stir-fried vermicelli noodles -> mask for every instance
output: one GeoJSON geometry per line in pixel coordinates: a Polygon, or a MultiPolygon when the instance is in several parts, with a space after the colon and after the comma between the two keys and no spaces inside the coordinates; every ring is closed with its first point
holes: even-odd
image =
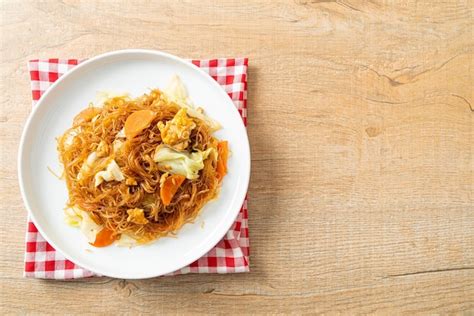
{"type": "Polygon", "coordinates": [[[175,232],[185,223],[193,220],[206,202],[216,197],[220,182],[226,173],[228,150],[227,142],[218,140],[211,135],[220,125],[204,115],[202,110],[193,108],[189,103],[184,87],[179,79],[175,76],[168,90],[162,91],[157,89],[135,99],[124,96],[108,97],[100,107],[91,105],[74,117],[73,126],[58,139],[58,149],[69,194],[68,207],[66,211],[66,219],[71,225],[79,226],[92,245],[99,247],[108,246],[116,240],[124,242],[145,243],[175,232]]]}

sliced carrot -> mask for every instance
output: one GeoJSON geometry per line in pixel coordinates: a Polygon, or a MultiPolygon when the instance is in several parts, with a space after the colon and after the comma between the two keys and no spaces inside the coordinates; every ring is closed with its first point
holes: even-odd
{"type": "Polygon", "coordinates": [[[163,203],[166,206],[170,204],[173,197],[185,179],[185,176],[181,175],[169,175],[161,185],[160,190],[160,196],[163,203]]]}
{"type": "Polygon", "coordinates": [[[227,163],[229,150],[228,149],[228,142],[226,141],[222,141],[218,143],[217,148],[218,152],[217,169],[216,167],[217,175],[217,176],[220,182],[223,178],[227,173],[227,163]]]}
{"type": "Polygon", "coordinates": [[[92,107],[88,107],[75,116],[73,122],[74,125],[78,125],[82,123],[87,122],[91,120],[102,111],[101,110],[100,108],[92,107]]]}
{"type": "Polygon", "coordinates": [[[148,127],[156,115],[153,111],[149,110],[141,110],[133,113],[128,117],[125,123],[124,127],[125,135],[129,140],[137,135],[143,130],[148,127]]]}
{"type": "Polygon", "coordinates": [[[117,239],[115,235],[114,237],[113,231],[106,228],[103,228],[96,236],[95,242],[90,244],[93,246],[98,247],[105,247],[110,245],[117,239]]]}

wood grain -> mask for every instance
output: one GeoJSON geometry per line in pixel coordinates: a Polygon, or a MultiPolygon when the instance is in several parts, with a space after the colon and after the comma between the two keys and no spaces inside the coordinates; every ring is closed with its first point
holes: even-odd
{"type": "Polygon", "coordinates": [[[419,314],[474,312],[473,95],[474,18],[473,1],[215,1],[62,1],[2,1],[0,5],[1,31],[0,185],[1,213],[0,246],[0,310],[6,313],[161,313],[165,314],[210,313],[256,314],[319,313],[392,313],[419,314]],[[26,61],[43,57],[84,58],[121,48],[147,48],[163,50],[187,58],[248,56],[250,60],[249,79],[249,130],[253,164],[249,195],[251,246],[251,273],[236,275],[191,275],[132,281],[97,278],[72,282],[41,281],[22,278],[26,213],[19,194],[16,169],[16,157],[21,130],[30,111],[31,101],[26,61]]]}

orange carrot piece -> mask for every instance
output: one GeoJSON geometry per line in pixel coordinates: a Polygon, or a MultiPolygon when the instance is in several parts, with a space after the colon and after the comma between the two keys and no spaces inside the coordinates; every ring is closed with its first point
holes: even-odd
{"type": "Polygon", "coordinates": [[[125,135],[129,139],[133,138],[146,128],[147,128],[154,118],[156,114],[150,110],[141,110],[135,112],[128,116],[124,126],[125,135]]]}
{"type": "Polygon", "coordinates": [[[105,247],[111,245],[117,238],[113,235],[113,231],[106,228],[103,228],[96,236],[95,242],[90,244],[93,246],[98,247],[105,247]]]}
{"type": "Polygon", "coordinates": [[[227,173],[227,163],[229,150],[228,149],[228,142],[226,141],[222,141],[218,143],[217,148],[218,152],[217,169],[216,167],[217,175],[217,176],[220,182],[223,178],[227,173]]]}
{"type": "Polygon", "coordinates": [[[87,122],[91,120],[97,115],[101,112],[101,109],[94,107],[88,107],[82,111],[74,117],[73,122],[74,125],[78,125],[82,123],[87,122]]]}
{"type": "Polygon", "coordinates": [[[161,185],[160,190],[160,196],[163,203],[166,206],[170,204],[173,197],[185,179],[185,176],[179,175],[169,175],[161,185]]]}

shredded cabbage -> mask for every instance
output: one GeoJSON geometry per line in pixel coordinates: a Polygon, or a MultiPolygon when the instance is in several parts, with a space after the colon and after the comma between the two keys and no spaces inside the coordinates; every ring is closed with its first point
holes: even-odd
{"type": "Polygon", "coordinates": [[[64,219],[67,224],[73,227],[79,227],[82,221],[82,216],[80,212],[82,211],[78,210],[77,210],[73,207],[74,208],[69,208],[65,209],[65,217],[64,219]]]}
{"type": "Polygon", "coordinates": [[[96,235],[102,230],[102,226],[95,223],[89,215],[89,214],[81,209],[77,206],[72,207],[65,210],[65,220],[68,225],[75,227],[79,227],[81,231],[86,238],[88,242],[92,243],[96,240],[96,235]]]}
{"type": "Polygon", "coordinates": [[[113,152],[116,153],[121,150],[124,144],[124,142],[119,139],[115,139],[112,145],[113,147],[113,152]]]}
{"type": "Polygon", "coordinates": [[[172,101],[178,103],[188,104],[189,103],[188,96],[186,89],[184,85],[179,76],[175,75],[174,75],[169,82],[167,86],[163,91],[166,94],[170,101],[172,101]]]}
{"type": "Polygon", "coordinates": [[[174,102],[187,110],[187,114],[192,117],[199,119],[207,123],[212,131],[216,131],[220,129],[221,125],[216,121],[208,117],[201,112],[194,108],[193,102],[188,96],[186,89],[182,81],[178,75],[173,76],[168,85],[163,91],[167,99],[174,102]]]}
{"type": "Polygon", "coordinates": [[[81,210],[82,220],[80,224],[80,228],[81,232],[85,235],[86,238],[89,243],[94,243],[97,235],[102,229],[102,226],[95,223],[92,219],[87,212],[81,210]]]}
{"type": "Polygon", "coordinates": [[[96,161],[98,157],[97,153],[95,151],[91,153],[90,153],[86,160],[86,162],[82,165],[80,170],[77,176],[77,180],[78,180],[82,179],[83,173],[87,172],[91,169],[93,165],[96,161]]]}
{"type": "Polygon", "coordinates": [[[124,176],[115,160],[112,159],[109,163],[104,171],[100,171],[95,174],[95,185],[96,187],[102,183],[104,181],[114,181],[112,180],[120,181],[124,180],[124,176]]]}
{"type": "Polygon", "coordinates": [[[138,241],[128,234],[124,233],[122,235],[121,233],[120,239],[117,240],[117,246],[122,247],[126,247],[130,248],[134,246],[138,245],[138,241]]]}
{"type": "Polygon", "coordinates": [[[64,141],[65,148],[69,148],[73,143],[75,136],[77,136],[81,131],[81,127],[77,127],[77,128],[70,130],[69,133],[68,132],[64,141]]]}
{"type": "Polygon", "coordinates": [[[116,138],[126,138],[125,131],[125,129],[123,128],[117,133],[116,138]]]}
{"type": "Polygon", "coordinates": [[[199,177],[198,172],[204,168],[204,161],[214,149],[210,148],[205,151],[198,151],[190,154],[186,152],[179,152],[172,148],[165,145],[161,145],[155,150],[154,161],[158,163],[158,165],[166,171],[172,174],[177,174],[185,176],[188,179],[195,179],[199,177]]]}

